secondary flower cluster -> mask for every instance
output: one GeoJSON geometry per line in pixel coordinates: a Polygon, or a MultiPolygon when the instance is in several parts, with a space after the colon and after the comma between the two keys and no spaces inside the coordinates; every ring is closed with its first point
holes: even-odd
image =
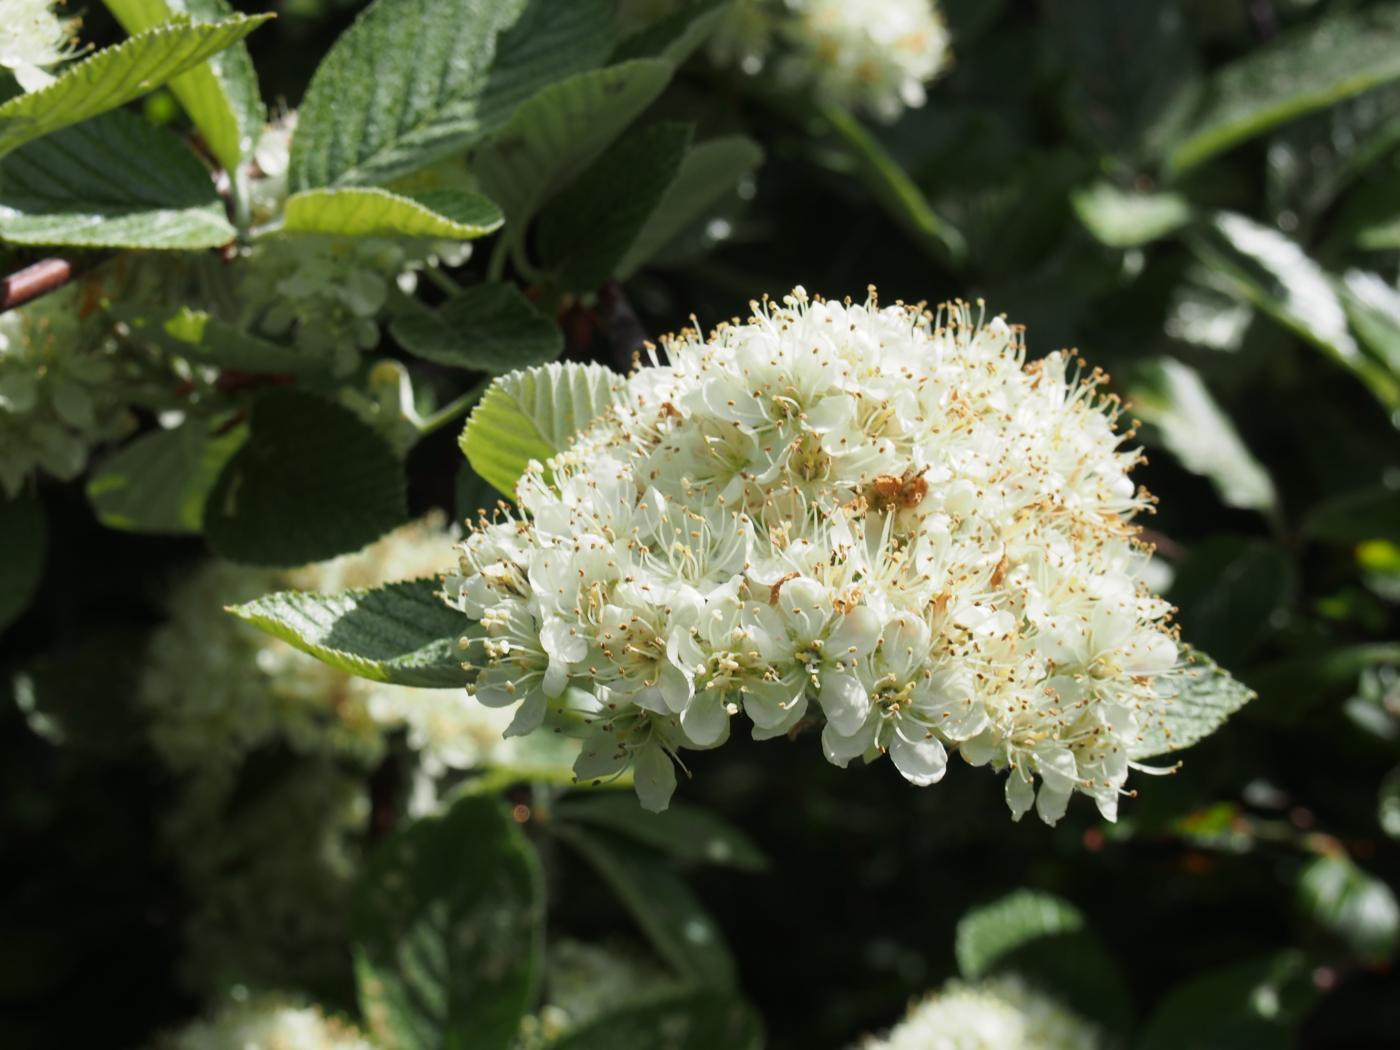
{"type": "Polygon", "coordinates": [[[787,87],[811,90],[822,102],[863,109],[883,122],[896,120],[906,107],[914,109],[925,104],[925,85],[945,70],[950,60],[948,31],[932,0],[736,0],[711,41],[711,54],[719,61],[755,74],[763,68],[778,41],[786,46],[776,63],[776,75],[787,87]]]}
{"type": "Polygon", "coordinates": [[[833,764],[888,754],[906,779],[923,786],[941,779],[954,748],[970,763],[1008,771],[1006,801],[1018,819],[1034,804],[1046,822],[1058,821],[1074,791],[1086,793],[1113,820],[1135,740],[1172,685],[1179,654],[1166,604],[1139,582],[1147,557],[1129,520],[1150,501],[1127,476],[1140,454],[1120,449],[1116,402],[1064,352],[1028,363],[1021,331],[999,318],[984,324],[962,303],[930,313],[916,306],[812,300],[799,288],[780,303],[757,304],[749,322],[723,324],[707,339],[692,330],[664,342],[664,359],[633,373],[615,404],[547,465],[531,464],[517,487],[521,516],[480,523],[463,545],[461,577],[448,580],[448,597],[481,625],[463,641],[479,670],[474,693],[487,706],[519,705],[509,733],[528,733],[545,723],[581,725],[586,739],[574,772],[587,780],[632,768],[644,806],[666,806],[681,750],[721,745],[741,711],[761,740],[820,725],[823,750],[833,764]]]}
{"type": "Polygon", "coordinates": [[[197,1021],[161,1044],[162,1050],[373,1050],[373,1045],[353,1026],[325,1015],[318,1008],[298,1006],[275,998],[263,996],[241,1003],[230,1004],[208,1020],[197,1021]]]}
{"type": "Polygon", "coordinates": [[[0,23],[0,68],[10,71],[24,91],[39,90],[53,79],[48,69],[65,61],[76,53],[75,38],[78,19],[61,19],[52,9],[55,5],[51,0],[6,0],[4,16],[0,23]]]}
{"type": "Polygon", "coordinates": [[[1099,1030],[1017,979],[1009,977],[990,979],[973,985],[952,981],[939,992],[914,1005],[904,1020],[883,1037],[865,1041],[860,1050],[1056,1050],[1097,1050],[1105,1044],[1099,1030]]]}

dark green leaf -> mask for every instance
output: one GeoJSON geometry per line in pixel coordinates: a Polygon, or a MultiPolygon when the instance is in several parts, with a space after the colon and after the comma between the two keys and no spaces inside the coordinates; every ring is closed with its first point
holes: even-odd
{"type": "Polygon", "coordinates": [[[143,713],[135,709],[141,675],[145,667],[148,633],[139,627],[128,625],[98,629],[84,635],[82,640],[54,647],[23,667],[13,680],[14,699],[31,730],[54,746],[109,756],[141,747],[147,730],[143,713]]]}
{"type": "Polygon", "coordinates": [[[613,841],[570,824],[556,825],[555,832],[575,849],[604,879],[660,954],[679,975],[701,985],[729,988],[734,982],[733,964],[720,932],[688,887],[662,864],[647,857],[627,843],[613,841]]]}
{"type": "Polygon", "coordinates": [[[1343,546],[1351,546],[1375,539],[1383,539],[1400,543],[1400,489],[1378,486],[1330,498],[1317,506],[1306,517],[1303,527],[1305,534],[1318,541],[1343,546]]]}
{"type": "Polygon", "coordinates": [[[660,94],[674,71],[674,66],[662,59],[632,61],[579,74],[554,82],[530,99],[475,152],[472,164],[484,191],[501,206],[518,231],[550,195],[591,162],[660,94]]]}
{"type": "Polygon", "coordinates": [[[201,530],[206,500],[224,466],[247,437],[246,427],[231,427],[222,432],[211,422],[195,419],[171,430],[157,430],[138,437],[100,465],[87,483],[87,495],[101,523],[111,528],[143,533],[196,534],[201,530]]]}
{"type": "Polygon", "coordinates": [[[1400,4],[1384,3],[1358,10],[1329,13],[1224,67],[1212,77],[1203,105],[1169,151],[1169,165],[1179,173],[1195,166],[1222,151],[1278,125],[1400,77],[1400,4]]]}
{"type": "Polygon", "coordinates": [[[685,861],[726,865],[749,871],[761,871],[767,867],[767,860],[750,838],[732,825],[704,809],[675,801],[663,813],[653,813],[641,808],[631,794],[617,795],[590,793],[567,798],[556,806],[556,816],[561,819],[598,826],[627,837],[685,861]]]}
{"type": "Polygon", "coordinates": [[[1381,783],[1378,794],[1378,823],[1385,834],[1394,839],[1400,839],[1400,767],[1396,767],[1386,774],[1381,783]]]}
{"type": "Polygon", "coordinates": [[[461,240],[481,237],[498,229],[503,221],[500,211],[490,200],[478,194],[452,190],[430,191],[409,195],[371,187],[344,187],[333,189],[313,189],[294,194],[287,200],[282,227],[288,233],[311,233],[351,237],[388,236],[461,240]]]}
{"type": "Polygon", "coordinates": [[[514,1045],[521,1018],[530,1005],[539,979],[543,944],[544,892],[538,860],[518,827],[495,798],[462,798],[445,815],[417,820],[384,842],[373,856],[352,900],[351,924],[361,1009],[381,1046],[403,1050],[503,1050],[514,1045]]]}
{"type": "Polygon", "coordinates": [[[1179,608],[1177,619],[1187,637],[1230,666],[1244,665],[1276,627],[1273,617],[1287,610],[1296,588],[1296,573],[1287,554],[1271,542],[1218,535],[1190,549],[1189,557],[1179,568],[1167,597],[1179,608]]]}
{"type": "Polygon", "coordinates": [[[63,68],[60,76],[46,87],[0,102],[0,155],[34,139],[118,107],[150,91],[241,40],[272,15],[237,16],[210,23],[193,23],[181,18],[139,34],[63,68]]]}
{"type": "Polygon", "coordinates": [[[568,1033],[558,1041],[550,1044],[550,1050],[722,1050],[761,1050],[763,1039],[761,1024],[751,1008],[732,996],[711,992],[697,992],[667,997],[651,1003],[628,1006],[608,1013],[568,1033]]]}
{"type": "Polygon", "coordinates": [[[192,152],[172,134],[127,112],[112,112],[29,143],[0,160],[0,239],[16,244],[157,249],[201,249],[227,244],[235,235],[208,170],[192,152]]]}
{"type": "Polygon", "coordinates": [[[691,139],[692,125],[664,122],[627,133],[592,166],[556,196],[540,215],[537,234],[541,260],[564,289],[582,292],[594,291],[612,276],[677,175],[691,139]]]}
{"type": "Polygon", "coordinates": [[[1204,973],[1171,989],[1150,1016],[1135,1044],[1135,1050],[1237,1050],[1256,1047],[1281,1050],[1296,1045],[1296,1028],[1318,997],[1310,979],[1310,968],[1301,952],[1286,952],[1204,973]]]}
{"type": "Polygon", "coordinates": [[[518,107],[548,84],[599,64],[612,48],[612,5],[604,0],[571,0],[567,4],[540,0],[376,0],[339,39],[317,69],[301,108],[289,175],[292,189],[381,183],[465,149],[505,122],[518,107]]]}
{"type": "Polygon", "coordinates": [[[728,0],[692,0],[679,9],[664,16],[624,39],[610,60],[616,62],[637,58],[661,57],[679,65],[685,62],[714,32],[727,12],[728,0]]]}
{"type": "Polygon", "coordinates": [[[34,494],[21,494],[13,498],[0,500],[0,633],[21,615],[35,594],[42,576],[47,548],[47,524],[42,505],[34,494]]]}
{"type": "Polygon", "coordinates": [[[1306,865],[1298,884],[1298,900],[1303,912],[1349,945],[1356,954],[1369,962],[1383,962],[1391,959],[1400,930],[1400,909],[1392,892],[1386,884],[1358,867],[1345,856],[1321,856],[1306,865]]]}
{"type": "Polygon", "coordinates": [[[563,336],[555,322],[533,306],[513,284],[489,283],[471,287],[435,309],[406,312],[393,319],[389,332],[411,354],[446,365],[501,375],[516,369],[544,364],[557,358],[563,349],[563,336]]]}
{"type": "MultiPolygon", "coordinates": [[[[245,44],[240,41],[197,67],[173,79],[169,85],[221,165],[230,172],[251,154],[263,129],[266,116],[255,71],[245,44]]],[[[197,21],[211,22],[234,13],[227,0],[103,0],[129,34],[152,29],[176,16],[187,14],[197,21]]]]}
{"type": "Polygon", "coordinates": [[[250,437],[224,468],[205,508],[205,535],[215,552],[232,560],[254,565],[295,566],[359,549],[403,522],[407,516],[403,470],[387,441],[347,409],[312,395],[291,391],[275,391],[262,395],[253,408],[250,437]]]}
{"type": "Polygon", "coordinates": [[[229,609],[230,613],[336,668],[367,679],[420,688],[459,688],[471,683],[473,676],[461,666],[467,657],[458,642],[473,626],[463,614],[448,606],[440,596],[441,584],[436,578],[396,582],[379,588],[328,594],[291,591],[275,593],[229,609]]]}

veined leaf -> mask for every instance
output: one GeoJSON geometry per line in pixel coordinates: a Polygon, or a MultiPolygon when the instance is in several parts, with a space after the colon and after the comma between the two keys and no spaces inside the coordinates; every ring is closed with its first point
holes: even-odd
{"type": "MultiPolygon", "coordinates": [[[[173,79],[168,85],[201,133],[210,151],[226,171],[232,171],[253,152],[266,119],[255,70],[245,44],[241,40],[213,57],[209,61],[173,79]]],[[[227,0],[103,0],[126,31],[133,34],[151,29],[181,15],[187,15],[200,22],[213,22],[234,13],[227,0]]]]}
{"type": "Polygon", "coordinates": [[[557,358],[563,349],[563,335],[553,320],[535,308],[513,284],[489,283],[471,287],[436,308],[402,313],[390,322],[391,335],[411,354],[442,364],[501,375],[514,369],[544,364],[557,358]]]}
{"type": "Polygon", "coordinates": [[[100,522],[111,528],[142,533],[197,534],[202,526],[205,502],[225,464],[247,437],[246,427],[233,427],[219,434],[212,423],[201,420],[190,420],[172,430],[156,430],[135,439],[103,463],[88,481],[86,492],[100,522]]]}
{"type": "Polygon", "coordinates": [[[300,352],[245,332],[202,311],[183,306],[164,313],[152,313],[118,305],[111,312],[129,327],[134,337],[146,341],[164,351],[194,363],[253,373],[297,373],[322,371],[330,365],[327,359],[300,352]]]}
{"type": "Polygon", "coordinates": [[[42,575],[47,547],[47,524],[42,505],[34,494],[22,494],[10,499],[0,499],[0,633],[22,614],[37,590],[42,575]]]}
{"type": "Polygon", "coordinates": [[[586,293],[598,288],[612,275],[677,175],[691,138],[692,125],[663,122],[627,134],[552,200],[539,216],[538,239],[541,262],[554,273],[556,281],[565,289],[586,293]]]}
{"type": "Polygon", "coordinates": [[[761,1025],[753,1010],[735,996],[706,991],[665,996],[649,1003],[629,1005],[606,1013],[571,1030],[550,1046],[550,1050],[733,1050],[761,1050],[763,1037],[761,1025]]]}
{"type": "Polygon", "coordinates": [[[1256,697],[1255,692],[1234,678],[1203,653],[1192,652],[1183,656],[1181,665],[1171,676],[1172,689],[1156,708],[1146,713],[1140,739],[1129,757],[1138,761],[1163,755],[1186,748],[1215,732],[1233,714],[1256,697]]]}
{"type": "Polygon", "coordinates": [[[359,549],[403,522],[407,515],[403,468],[386,440],[349,410],[317,396],[296,391],[280,390],[263,394],[253,407],[250,437],[226,465],[205,507],[205,536],[217,554],[245,564],[292,567],[359,549]]]}
{"type": "Polygon", "coordinates": [[[0,155],[37,138],[122,105],[150,91],[239,41],[272,16],[237,16],[210,23],[192,23],[187,19],[177,19],[159,27],[137,34],[118,45],[101,50],[83,60],[67,66],[53,83],[0,104],[0,155]]]}
{"type": "Polygon", "coordinates": [[[1196,370],[1175,360],[1161,357],[1143,369],[1143,380],[1131,388],[1134,411],[1157,430],[1163,444],[1174,453],[1186,469],[1209,478],[1226,505],[1270,513],[1276,508],[1277,496],[1272,480],[1241,440],[1229,418],[1220,410],[1196,370]]]}
{"type": "Polygon", "coordinates": [[[579,827],[565,824],[555,825],[555,833],[577,851],[609,885],[659,953],[679,975],[707,987],[729,988],[734,982],[733,963],[719,930],[684,883],[659,863],[623,843],[614,843],[579,827]]]}
{"type": "Polygon", "coordinates": [[[620,796],[594,793],[577,795],[562,800],[555,808],[557,818],[597,826],[624,836],[686,861],[733,866],[746,871],[762,871],[768,866],[766,858],[748,836],[705,809],[674,801],[665,812],[655,813],[642,809],[631,795],[620,796]]]}
{"type": "Polygon", "coordinates": [[[1192,216],[1190,207],[1184,198],[1174,193],[1141,193],[1119,189],[1104,180],[1074,192],[1071,199],[1075,212],[1087,230],[1103,244],[1116,248],[1136,247],[1164,237],[1189,222],[1192,216]]]}
{"type": "Polygon", "coordinates": [[[472,164],[484,191],[502,206],[508,219],[519,228],[535,213],[539,206],[571,176],[592,162],[661,92],[675,70],[671,62],[646,58],[586,72],[553,82],[532,97],[474,153],[472,164]]]}
{"type": "Polygon", "coordinates": [[[275,593],[229,609],[230,613],[328,664],[355,676],[399,685],[424,688],[462,688],[475,677],[461,666],[468,657],[457,643],[472,625],[462,613],[448,606],[439,594],[441,583],[434,578],[394,583],[383,587],[328,595],[293,591],[275,593]]]}
{"type": "Polygon", "coordinates": [[[706,211],[735,190],[741,179],[763,162],[763,151],[757,143],[745,136],[729,136],[698,143],[687,152],[676,175],[649,216],[616,269],[618,280],[627,280],[691,224],[704,216],[706,211]]]}
{"type": "Polygon", "coordinates": [[[293,144],[289,177],[293,191],[323,186],[379,184],[469,147],[496,128],[545,85],[601,63],[612,47],[612,4],[598,0],[376,0],[338,40],[315,73],[303,103],[293,144]]]}
{"type": "Polygon", "coordinates": [[[444,815],[417,819],[385,841],[373,856],[352,898],[350,921],[361,1008],[379,1045],[407,1050],[503,1050],[514,1045],[523,1013],[529,1008],[539,980],[543,946],[544,888],[538,858],[498,798],[465,796],[444,815]]]}
{"type": "Polygon", "coordinates": [[[353,237],[380,236],[465,240],[483,236],[497,230],[504,221],[501,213],[492,202],[483,196],[462,191],[431,191],[409,195],[368,186],[307,190],[293,195],[287,200],[282,230],[289,233],[312,233],[353,237]]]}
{"type": "Polygon", "coordinates": [[[994,971],[998,963],[1021,947],[1037,939],[1079,932],[1085,928],[1084,919],[1078,910],[1058,897],[1030,890],[1020,890],[993,903],[970,912],[960,920],[957,927],[955,952],[962,977],[971,980],[978,980],[994,971]]]}
{"type": "Polygon", "coordinates": [[[208,171],[197,157],[174,135],[127,112],[114,111],[32,142],[0,159],[0,239],[19,244],[89,248],[158,249],[202,249],[226,244],[236,236],[208,171]]]}
{"type": "Polygon", "coordinates": [[[460,438],[460,446],[475,471],[506,495],[514,499],[515,485],[531,460],[544,462],[563,448],[574,434],[603,413],[625,386],[624,378],[597,364],[582,365],[571,363],[554,363],[511,373],[495,380],[472,412],[460,438]]]}
{"type": "Polygon", "coordinates": [[[1352,11],[1340,11],[1321,17],[1221,69],[1211,80],[1203,106],[1169,151],[1168,164],[1178,174],[1194,167],[1218,153],[1278,125],[1400,77],[1400,4],[1384,3],[1352,11]]]}

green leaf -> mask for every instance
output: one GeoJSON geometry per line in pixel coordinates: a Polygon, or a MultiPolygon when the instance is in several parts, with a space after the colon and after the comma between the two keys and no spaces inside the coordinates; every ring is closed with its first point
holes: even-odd
{"type": "Polygon", "coordinates": [[[973,982],[993,974],[1010,972],[1024,977],[1084,1015],[1121,1031],[1129,1025],[1132,1015],[1130,994],[1117,965],[1099,939],[1088,929],[1079,911],[1061,898],[1025,888],[967,913],[958,924],[954,949],[962,977],[973,982]]]}
{"type": "Polygon", "coordinates": [[[682,160],[679,171],[634,239],[632,245],[616,268],[618,279],[625,281],[710,209],[734,191],[741,180],[763,162],[763,150],[756,142],[744,136],[729,136],[710,140],[693,146],[682,160]]]}
{"type": "Polygon", "coordinates": [[[152,431],[132,441],[102,464],[87,482],[87,496],[100,522],[111,528],[142,533],[197,534],[202,527],[205,504],[223,467],[247,437],[246,427],[231,427],[221,434],[214,422],[192,419],[173,429],[152,431]]]}
{"type": "Polygon", "coordinates": [[[1364,346],[1393,374],[1400,375],[1400,291],[1376,273],[1351,269],[1337,285],[1348,317],[1354,330],[1364,346]]]}
{"type": "Polygon", "coordinates": [[[672,63],[653,59],[633,61],[578,74],[551,84],[518,108],[514,116],[474,153],[472,164],[483,190],[502,206],[509,221],[517,226],[515,235],[546,199],[577,172],[590,164],[662,91],[675,69],[672,63]]]}
{"type": "Polygon", "coordinates": [[[1327,274],[1293,241],[1277,231],[1236,213],[1222,212],[1213,217],[1209,230],[1191,238],[1192,248],[1236,299],[1253,305],[1357,376],[1388,409],[1400,408],[1400,379],[1362,353],[1349,329],[1346,312],[1327,274]]]}
{"type": "Polygon", "coordinates": [[[1400,839],[1400,766],[1389,771],[1382,780],[1378,792],[1377,820],[1382,831],[1392,839],[1400,839]]]}
{"type": "Polygon", "coordinates": [[[760,1021],[752,1009],[733,996],[712,992],[692,992],[666,997],[654,1002],[627,1006],[607,1013],[568,1032],[559,1040],[548,1045],[550,1050],[720,1050],[762,1050],[763,1036],[760,1021]]]}
{"type": "Polygon", "coordinates": [[[691,0],[680,9],[655,20],[625,38],[611,57],[612,63],[635,58],[657,57],[666,59],[679,66],[694,54],[716,30],[727,13],[730,0],[691,0]]]}
{"type": "Polygon", "coordinates": [[[1191,639],[1230,665],[1243,665],[1254,656],[1274,628],[1272,621],[1276,614],[1286,611],[1296,591],[1296,573],[1286,552],[1272,542],[1217,535],[1191,548],[1187,559],[1178,569],[1167,597],[1179,608],[1177,619],[1191,639]]]}
{"type": "MultiPolygon", "coordinates": [[[[262,132],[266,118],[255,70],[245,44],[240,41],[197,67],[173,79],[168,85],[201,133],[211,152],[225,170],[234,171],[251,154],[262,132]]],[[[103,0],[129,34],[149,30],[179,15],[188,15],[200,22],[212,22],[234,13],[227,0],[103,0]]]]}
{"type": "Polygon", "coordinates": [[[32,140],[120,106],[148,92],[233,45],[272,16],[236,16],[211,23],[195,23],[183,18],[135,35],[125,41],[65,67],[55,81],[41,89],[17,96],[0,104],[0,155],[32,140]]]}
{"type": "Polygon", "coordinates": [[[603,413],[626,386],[624,378],[597,364],[552,363],[511,373],[495,380],[475,407],[458,441],[473,469],[508,497],[514,498],[515,485],[531,460],[545,462],[564,447],[572,436],[603,413]]]}
{"type": "Polygon", "coordinates": [[[540,258],[562,288],[585,293],[601,286],[615,271],[676,176],[691,139],[692,125],[666,122],[635,130],[624,136],[594,164],[555,197],[539,216],[538,241],[540,258]]]}
{"type": "Polygon", "coordinates": [[[1178,173],[1191,169],[1218,153],[1278,125],[1400,77],[1400,47],[1395,46],[1400,29],[1400,4],[1384,3],[1353,11],[1340,11],[1323,16],[1220,69],[1211,79],[1204,103],[1170,150],[1168,166],[1178,173]]]}
{"type": "Polygon", "coordinates": [[[311,394],[280,390],[263,394],[253,407],[250,437],[224,468],[205,508],[205,536],[216,554],[248,565],[295,566],[360,549],[407,519],[405,483],[401,465],[386,440],[347,409],[311,394]]]}
{"type": "Polygon", "coordinates": [[[1192,219],[1190,204],[1176,193],[1146,193],[1121,189],[1106,181],[1099,181],[1073,192],[1071,199],[1075,212],[1087,230],[1104,245],[1116,248],[1128,248],[1143,245],[1171,234],[1192,219]]]}
{"type": "Polygon", "coordinates": [[[1134,412],[1153,426],[1160,441],[1192,472],[1209,478],[1224,504],[1273,514],[1277,508],[1277,494],[1270,476],[1244,444],[1230,420],[1218,406],[1197,371],[1171,358],[1160,358],[1146,364],[1131,391],[1134,412]]]}
{"type": "Polygon", "coordinates": [[[659,953],[679,975],[705,987],[731,988],[734,981],[733,964],[720,932],[688,887],[663,865],[622,842],[613,842],[571,824],[555,825],[554,832],[578,852],[604,879],[659,953]]]}
{"type": "Polygon", "coordinates": [[[0,501],[0,634],[17,620],[27,607],[37,591],[43,572],[48,543],[46,518],[40,500],[33,494],[21,494],[14,498],[0,501]]]}
{"type": "Polygon", "coordinates": [[[531,1003],[540,976],[543,945],[544,885],[537,856],[497,798],[476,797],[459,800],[445,815],[416,820],[384,842],[373,856],[353,896],[350,919],[361,1008],[378,1043],[388,1050],[503,1050],[514,1045],[520,1020],[531,1003]]]}
{"type": "Polygon", "coordinates": [[[288,177],[292,191],[323,186],[379,184],[464,150],[504,123],[519,106],[546,85],[599,64],[612,48],[611,3],[598,0],[376,0],[337,41],[314,74],[301,108],[288,177]]]}
{"type": "Polygon", "coordinates": [[[328,594],[292,591],[275,593],[229,609],[233,615],[340,670],[366,679],[419,688],[462,688],[475,677],[462,666],[466,656],[458,641],[471,628],[471,621],[443,601],[437,578],[396,582],[379,588],[328,594]]]}
{"type": "Polygon", "coordinates": [[[0,160],[0,240],[21,244],[87,248],[162,249],[204,249],[229,243],[235,235],[208,170],[176,136],[127,112],[116,111],[31,142],[0,160]]]}
{"type": "Polygon", "coordinates": [[[134,338],[195,364],[252,373],[296,373],[324,371],[330,364],[329,359],[300,352],[247,333],[202,311],[183,307],[160,313],[117,305],[110,312],[128,326],[134,338]]]}
{"type": "Polygon", "coordinates": [[[768,867],[767,859],[749,837],[727,822],[700,807],[674,801],[663,813],[652,813],[641,808],[630,794],[623,796],[592,793],[563,799],[554,809],[557,819],[597,826],[624,836],[684,861],[725,865],[748,871],[762,871],[768,867]]]}
{"type": "Polygon", "coordinates": [[[521,367],[529,367],[555,360],[563,350],[563,336],[555,322],[532,305],[514,285],[497,282],[472,286],[433,310],[425,309],[402,313],[390,322],[390,333],[409,353],[441,364],[500,375],[521,367]]]}
{"type": "Polygon", "coordinates": [[[1194,651],[1182,657],[1182,665],[1171,676],[1172,690],[1154,709],[1144,712],[1144,724],[1138,744],[1128,757],[1139,761],[1163,755],[1186,748],[1215,732],[1230,716],[1256,697],[1254,691],[1235,679],[1203,653],[1194,651]]]}
{"type": "Polygon", "coordinates": [[[149,646],[149,627],[128,623],[92,627],[75,640],[45,649],[43,653],[21,667],[12,680],[14,700],[31,730],[54,746],[103,757],[137,753],[145,742],[147,712],[140,711],[138,699],[149,646]]]}
{"type": "Polygon", "coordinates": [[[1135,1044],[1135,1050],[1237,1050],[1256,1047],[1283,1050],[1296,1045],[1296,1027],[1318,998],[1310,978],[1312,969],[1302,952],[1288,951],[1197,975],[1167,992],[1145,1024],[1135,1044]]]}
{"type": "Polygon", "coordinates": [[[1345,493],[1331,498],[1314,507],[1303,522],[1303,533],[1314,540],[1341,546],[1354,546],[1373,539],[1382,539],[1400,543],[1400,489],[1378,486],[1345,493]]]}
{"type": "Polygon", "coordinates": [[[349,187],[345,188],[306,190],[291,196],[287,201],[282,229],[290,233],[312,233],[351,237],[384,236],[466,240],[487,235],[502,226],[503,216],[492,202],[479,194],[451,190],[429,191],[412,195],[394,193],[380,188],[349,187]]]}
{"type": "Polygon", "coordinates": [[[1400,930],[1400,908],[1393,893],[1384,882],[1362,870],[1346,857],[1332,855],[1319,857],[1306,865],[1298,884],[1298,899],[1303,912],[1349,945],[1358,956],[1371,963],[1383,963],[1393,956],[1400,930]]]}

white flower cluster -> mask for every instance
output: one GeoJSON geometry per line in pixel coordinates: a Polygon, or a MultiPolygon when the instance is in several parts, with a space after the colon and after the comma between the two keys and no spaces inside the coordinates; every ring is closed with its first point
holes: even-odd
{"type": "Polygon", "coordinates": [[[272,997],[255,997],[245,1002],[229,1004],[211,1018],[194,1022],[161,1044],[162,1050],[374,1050],[373,1046],[359,1030],[344,1021],[327,1017],[317,1008],[300,1006],[272,997]]]}
{"type": "Polygon", "coordinates": [[[223,608],[281,589],[332,592],[436,575],[452,566],[451,536],[437,519],[398,529],[361,552],[288,572],[252,570],[214,562],[193,574],[172,593],[169,621],[155,635],[142,683],[143,701],[150,718],[152,743],[173,770],[213,775],[218,769],[231,773],[247,753],[266,742],[283,741],[300,754],[342,755],[370,763],[382,753],[387,733],[403,727],[429,767],[463,769],[520,752],[520,743],[501,740],[508,718],[475,704],[461,691],[413,689],[358,678],[331,667],[228,615],[223,608]]]}
{"type": "Polygon", "coordinates": [[[707,340],[693,330],[664,342],[666,362],[635,371],[615,405],[547,465],[531,464],[517,487],[522,516],[478,525],[463,545],[462,577],[448,580],[449,597],[485,630],[463,641],[479,671],[474,694],[488,706],[519,704],[510,734],[528,733],[546,721],[580,724],[586,737],[575,775],[590,780],[632,767],[643,804],[657,810],[668,802],[681,749],[719,746],[741,710],[761,740],[819,724],[825,755],[838,765],[887,753],[907,780],[924,786],[943,778],[950,748],[970,763],[1009,771],[1005,797],[1017,819],[1034,804],[1046,822],[1058,821],[1074,791],[1086,793],[1113,820],[1139,731],[1170,690],[1179,652],[1166,605],[1139,582],[1148,557],[1129,519],[1150,501],[1127,476],[1140,453],[1120,450],[1116,403],[1063,352],[1027,363],[1021,331],[1000,319],[981,325],[964,304],[945,307],[936,318],[919,307],[811,300],[800,287],[778,304],[757,304],[750,322],[721,325],[707,340]]]}
{"type": "Polygon", "coordinates": [[[112,355],[114,346],[95,309],[84,302],[90,284],[71,284],[23,307],[0,314],[0,492],[13,496],[36,468],[67,481],[85,469],[91,448],[114,435],[124,420],[124,407],[112,391],[116,373],[112,355]]]}
{"type": "Polygon", "coordinates": [[[75,38],[78,19],[61,19],[53,10],[54,0],[4,0],[3,11],[0,15],[0,68],[10,71],[24,91],[35,91],[45,86],[54,78],[46,70],[67,60],[76,53],[75,38]]]}
{"type": "Polygon", "coordinates": [[[970,985],[952,981],[939,992],[912,1006],[906,1018],[886,1035],[865,1041],[859,1050],[1098,1050],[1106,1044],[1098,1029],[1017,979],[1005,976],[970,985]]]}
{"type": "Polygon", "coordinates": [[[883,122],[896,120],[906,108],[919,108],[926,100],[925,85],[949,67],[951,55],[948,31],[932,0],[735,0],[711,41],[710,53],[720,64],[734,64],[751,75],[763,69],[777,40],[788,46],[776,65],[778,78],[790,87],[811,90],[822,102],[862,109],[883,122]]]}

